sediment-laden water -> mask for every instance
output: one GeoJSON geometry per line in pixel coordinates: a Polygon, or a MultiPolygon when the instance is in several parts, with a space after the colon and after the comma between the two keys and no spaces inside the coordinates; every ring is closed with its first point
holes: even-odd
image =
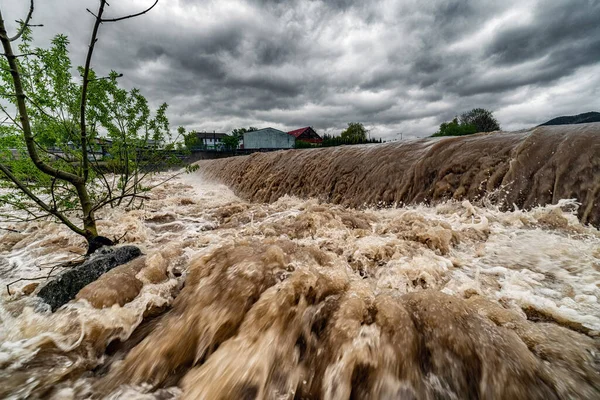
{"type": "MultiPolygon", "coordinates": [[[[565,199],[544,206],[508,211],[494,204],[495,192],[475,200],[456,200],[397,208],[370,207],[354,209],[309,198],[280,195],[270,203],[250,202],[239,198],[225,185],[209,182],[199,174],[185,175],[153,190],[145,207],[139,210],[113,209],[100,214],[99,229],[104,235],[142,246],[145,256],[113,270],[80,292],[77,300],[51,314],[36,298],[30,281],[16,282],[0,299],[0,398],[247,399],[437,399],[600,398],[600,231],[577,218],[582,215],[577,202],[565,199]]],[[[49,273],[55,263],[79,257],[85,243],[66,229],[47,222],[0,225],[20,232],[0,233],[0,281],[2,287],[18,278],[35,278],[49,273]]],[[[247,161],[219,160],[227,169],[247,161]]],[[[242,181],[230,184],[243,194],[242,181]]],[[[265,180],[276,181],[265,166],[265,180]]],[[[369,148],[351,151],[378,152],[369,148]]],[[[297,152],[287,152],[290,161],[297,152]]]]}
{"type": "Polygon", "coordinates": [[[600,123],[576,125],[546,126],[523,132],[498,132],[459,137],[415,140],[374,145],[347,146],[269,153],[256,153],[248,157],[239,157],[201,162],[207,176],[228,184],[238,195],[254,201],[271,202],[284,195],[319,198],[329,202],[353,207],[374,206],[396,206],[406,204],[433,203],[450,198],[476,200],[494,193],[494,202],[504,210],[527,209],[538,205],[555,204],[562,199],[577,199],[582,204],[577,213],[582,221],[600,227],[600,123]]]}

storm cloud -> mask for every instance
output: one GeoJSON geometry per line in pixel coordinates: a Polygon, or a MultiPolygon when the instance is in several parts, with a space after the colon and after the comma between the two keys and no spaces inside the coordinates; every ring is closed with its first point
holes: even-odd
{"type": "MultiPolygon", "coordinates": [[[[509,0],[505,1],[401,0],[373,1],[332,0],[244,1],[161,0],[153,10],[139,18],[102,25],[93,67],[102,75],[113,69],[124,74],[121,82],[127,87],[139,87],[154,105],[167,101],[172,127],[182,125],[189,129],[227,131],[240,126],[274,127],[287,130],[310,125],[322,133],[339,133],[351,120],[365,123],[375,137],[390,138],[431,135],[440,123],[474,107],[491,108],[505,130],[520,129],[541,123],[553,117],[600,109],[600,2],[593,0],[509,0]]],[[[85,8],[96,9],[97,0],[37,0],[33,22],[45,25],[34,30],[36,45],[45,46],[54,34],[63,33],[69,35],[74,65],[82,64],[94,19],[85,8]]],[[[152,0],[112,2],[105,13],[113,17],[136,12],[152,4],[152,0]]],[[[25,17],[26,1],[0,0],[4,18],[9,21],[25,17]]]]}

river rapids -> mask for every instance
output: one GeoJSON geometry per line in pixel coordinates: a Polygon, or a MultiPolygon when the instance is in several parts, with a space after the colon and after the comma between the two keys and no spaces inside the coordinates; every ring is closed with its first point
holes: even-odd
{"type": "MultiPolygon", "coordinates": [[[[264,203],[222,184],[207,178],[207,172],[180,176],[153,190],[143,209],[114,208],[100,212],[99,232],[142,247],[143,257],[114,269],[79,292],[77,299],[53,313],[36,296],[35,279],[6,285],[18,279],[56,274],[53,265],[80,257],[84,250],[84,241],[61,226],[48,222],[0,224],[0,284],[0,398],[109,399],[536,399],[600,399],[600,231],[582,221],[581,203],[567,197],[543,206],[507,208],[496,203],[494,191],[477,199],[456,199],[397,207],[369,206],[351,207],[314,196],[298,197],[283,194],[264,203]]],[[[220,161],[200,163],[202,172],[220,161]]]]}

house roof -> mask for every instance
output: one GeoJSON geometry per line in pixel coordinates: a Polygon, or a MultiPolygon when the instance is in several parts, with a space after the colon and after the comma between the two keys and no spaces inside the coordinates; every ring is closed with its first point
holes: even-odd
{"type": "Polygon", "coordinates": [[[310,129],[310,127],[305,127],[303,128],[302,128],[287,132],[289,134],[297,138],[298,137],[308,129],[310,129]]]}
{"type": "Polygon", "coordinates": [[[247,134],[251,134],[268,130],[284,133],[284,134],[288,132],[285,132],[278,129],[270,127],[265,127],[267,128],[262,128],[255,131],[249,131],[244,133],[247,134]]]}
{"type": "Polygon", "coordinates": [[[224,137],[229,136],[225,133],[219,133],[201,132],[196,132],[196,137],[199,139],[211,139],[216,138],[221,139],[224,137]]]}

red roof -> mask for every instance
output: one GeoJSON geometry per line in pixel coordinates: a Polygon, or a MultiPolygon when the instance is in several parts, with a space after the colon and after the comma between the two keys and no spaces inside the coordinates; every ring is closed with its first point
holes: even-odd
{"type": "Polygon", "coordinates": [[[288,134],[293,136],[297,138],[298,137],[308,129],[311,127],[305,127],[303,128],[302,128],[287,132],[288,134]]]}

